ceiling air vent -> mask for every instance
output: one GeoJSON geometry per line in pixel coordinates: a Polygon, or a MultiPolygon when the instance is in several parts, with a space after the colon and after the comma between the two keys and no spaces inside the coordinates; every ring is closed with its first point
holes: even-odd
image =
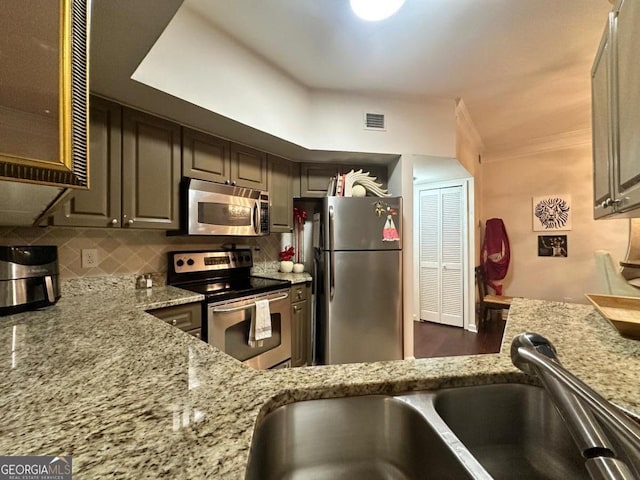
{"type": "Polygon", "coordinates": [[[374,113],[365,113],[365,124],[364,128],[370,130],[385,131],[385,118],[384,114],[374,113]]]}

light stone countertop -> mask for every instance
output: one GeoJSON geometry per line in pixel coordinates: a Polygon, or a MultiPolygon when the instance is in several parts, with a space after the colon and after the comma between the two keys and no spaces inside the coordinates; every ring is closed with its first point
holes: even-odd
{"type": "Polygon", "coordinates": [[[262,273],[257,273],[252,276],[267,278],[279,280],[286,280],[291,282],[291,284],[298,284],[302,283],[311,282],[313,278],[310,273],[306,272],[298,273],[269,272],[268,272],[262,273]]]}
{"type": "Polygon", "coordinates": [[[55,306],[39,311],[0,318],[0,370],[2,389],[0,400],[0,452],[4,455],[73,455],[73,479],[117,478],[128,479],[151,478],[196,479],[204,478],[243,479],[255,422],[275,407],[298,400],[378,393],[397,393],[412,390],[513,381],[530,382],[510,362],[508,348],[513,337],[524,331],[536,331],[553,341],[565,366],[608,399],[636,413],[640,413],[640,342],[622,338],[591,306],[516,299],[511,307],[501,354],[495,354],[264,371],[254,371],[212,347],[144,312],[144,310],[201,300],[199,295],[166,286],[143,291],[102,288],[82,294],[66,295],[55,306]]]}

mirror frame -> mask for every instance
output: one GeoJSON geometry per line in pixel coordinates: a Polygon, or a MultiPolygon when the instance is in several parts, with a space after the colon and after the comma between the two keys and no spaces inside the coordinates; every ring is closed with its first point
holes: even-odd
{"type": "Polygon", "coordinates": [[[59,0],[59,96],[58,100],[59,130],[59,156],[55,162],[8,155],[0,153],[0,179],[75,188],[89,188],[88,111],[88,103],[89,89],[88,85],[90,0],[59,0]]]}

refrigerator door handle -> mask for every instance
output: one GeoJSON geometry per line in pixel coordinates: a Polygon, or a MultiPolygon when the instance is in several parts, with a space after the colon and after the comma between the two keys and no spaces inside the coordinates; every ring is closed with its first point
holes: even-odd
{"type": "Polygon", "coordinates": [[[335,262],[334,239],[334,210],[333,206],[329,206],[329,239],[330,259],[328,267],[329,268],[330,284],[330,299],[333,299],[334,295],[335,283],[335,276],[334,272],[335,268],[335,262]]]}

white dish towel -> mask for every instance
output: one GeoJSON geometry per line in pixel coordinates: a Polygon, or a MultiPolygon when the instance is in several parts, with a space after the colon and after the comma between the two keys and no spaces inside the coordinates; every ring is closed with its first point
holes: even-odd
{"type": "Polygon", "coordinates": [[[269,300],[257,300],[255,303],[255,307],[253,310],[253,315],[251,321],[248,345],[251,347],[261,346],[262,340],[272,337],[272,331],[271,318],[269,306],[269,300]]]}

